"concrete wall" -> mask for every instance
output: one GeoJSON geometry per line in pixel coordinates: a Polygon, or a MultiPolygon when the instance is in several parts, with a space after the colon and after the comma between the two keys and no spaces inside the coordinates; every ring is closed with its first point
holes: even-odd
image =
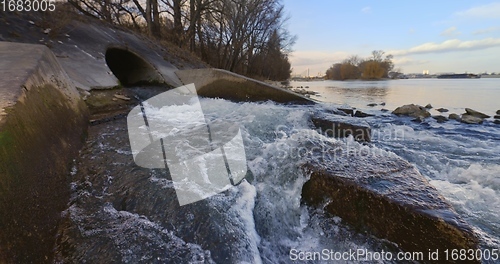
{"type": "Polygon", "coordinates": [[[46,46],[38,45],[0,42],[0,217],[0,262],[26,263],[30,262],[37,263],[51,261],[57,225],[61,217],[61,211],[65,209],[69,200],[69,172],[72,160],[77,154],[85,137],[88,120],[88,111],[79,94],[51,51],[46,46]]]}
{"type": "Polygon", "coordinates": [[[194,83],[197,90],[198,95],[208,97],[217,98],[221,98],[234,101],[265,101],[270,100],[280,103],[315,104],[312,100],[284,89],[278,88],[262,82],[224,70],[211,68],[204,69],[182,70],[175,72],[184,84],[194,83]]]}

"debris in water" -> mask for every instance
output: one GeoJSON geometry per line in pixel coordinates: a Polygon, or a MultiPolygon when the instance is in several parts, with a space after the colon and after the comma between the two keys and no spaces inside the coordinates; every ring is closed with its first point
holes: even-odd
{"type": "Polygon", "coordinates": [[[114,97],[122,100],[129,101],[130,99],[131,98],[122,95],[116,94],[115,93],[114,97]]]}

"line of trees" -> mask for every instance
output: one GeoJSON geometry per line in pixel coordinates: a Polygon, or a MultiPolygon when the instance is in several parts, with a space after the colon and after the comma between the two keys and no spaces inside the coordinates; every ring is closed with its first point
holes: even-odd
{"type": "Polygon", "coordinates": [[[275,80],[284,80],[290,77],[290,66],[288,55],[296,37],[290,35],[283,25],[287,19],[284,13],[284,7],[280,0],[66,0],[80,13],[113,23],[127,26],[161,40],[168,40],[183,48],[187,49],[196,54],[206,62],[214,67],[221,68],[249,76],[275,80]]]}
{"type": "Polygon", "coordinates": [[[392,61],[393,57],[392,55],[385,55],[385,52],[381,50],[374,50],[371,57],[366,59],[362,59],[356,55],[351,56],[340,63],[333,64],[326,72],[326,79],[338,80],[359,79],[367,79],[365,80],[388,78],[390,73],[393,69],[394,65],[392,61]]]}

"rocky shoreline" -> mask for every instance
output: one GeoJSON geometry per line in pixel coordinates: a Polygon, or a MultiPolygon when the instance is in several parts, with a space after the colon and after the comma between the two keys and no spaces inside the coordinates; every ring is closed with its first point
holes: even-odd
{"type": "MultiPolygon", "coordinates": [[[[449,114],[448,117],[441,115],[436,115],[432,116],[428,110],[432,108],[430,104],[425,107],[419,105],[411,104],[408,105],[404,105],[395,109],[392,113],[398,116],[405,116],[414,117],[413,121],[419,122],[423,122],[427,118],[431,117],[439,123],[443,123],[451,120],[455,120],[462,123],[469,124],[481,124],[487,120],[492,122],[496,124],[500,124],[500,115],[495,115],[493,120],[488,120],[492,117],[476,110],[465,108],[465,113],[461,114],[461,115],[454,113],[449,114]]],[[[440,108],[435,110],[441,113],[444,113],[449,111],[448,109],[440,108]]],[[[500,112],[498,109],[497,113],[500,112]]]]}

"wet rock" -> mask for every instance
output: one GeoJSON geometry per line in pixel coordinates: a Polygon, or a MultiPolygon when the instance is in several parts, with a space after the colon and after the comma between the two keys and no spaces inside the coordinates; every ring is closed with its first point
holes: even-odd
{"type": "Polygon", "coordinates": [[[396,108],[393,112],[393,114],[400,116],[421,117],[425,118],[431,116],[429,112],[423,107],[418,105],[412,104],[408,104],[410,105],[406,105],[396,108]]]}
{"type": "Polygon", "coordinates": [[[445,108],[440,108],[435,110],[437,110],[437,111],[441,113],[446,112],[450,111],[449,110],[445,108]]]}
{"type": "Polygon", "coordinates": [[[463,114],[461,118],[461,122],[463,123],[470,124],[479,124],[483,123],[483,118],[481,118],[471,115],[467,114],[463,114]]]}
{"type": "Polygon", "coordinates": [[[366,122],[362,121],[350,120],[341,116],[322,115],[311,117],[311,121],[316,129],[319,129],[321,134],[331,137],[340,138],[349,137],[347,136],[352,135],[356,141],[367,142],[371,142],[371,128],[366,122]]]}
{"type": "Polygon", "coordinates": [[[466,113],[469,115],[480,118],[489,118],[490,116],[475,110],[469,108],[465,108],[466,113]]]}
{"type": "Polygon", "coordinates": [[[355,115],[354,114],[354,109],[344,108],[339,108],[337,109],[351,116],[355,115]]]}
{"type": "Polygon", "coordinates": [[[500,110],[497,110],[496,113],[498,115],[500,115],[500,110]]]}
{"type": "Polygon", "coordinates": [[[498,120],[494,120],[495,125],[496,124],[500,124],[500,120],[496,119],[498,120]]]}
{"type": "Polygon", "coordinates": [[[325,109],[323,113],[336,115],[345,116],[351,116],[345,113],[345,112],[335,108],[331,109],[325,109]]]}
{"type": "Polygon", "coordinates": [[[447,121],[449,121],[447,120],[449,119],[444,116],[438,115],[440,116],[432,116],[433,120],[434,119],[439,123],[443,123],[447,121]]]}
{"type": "Polygon", "coordinates": [[[425,252],[439,250],[441,258],[445,258],[443,251],[450,248],[478,249],[478,240],[471,227],[457,214],[453,208],[425,178],[410,164],[397,156],[386,153],[361,155],[351,154],[345,150],[339,150],[334,158],[325,156],[311,162],[306,166],[305,170],[310,173],[310,180],[304,184],[302,191],[303,202],[312,206],[320,206],[333,215],[338,216],[347,224],[362,232],[366,231],[380,238],[384,238],[395,243],[406,252],[425,252]]]}
{"type": "Polygon", "coordinates": [[[362,118],[374,116],[375,115],[371,114],[365,113],[359,110],[357,110],[354,115],[355,117],[359,117],[362,118]]]}
{"type": "Polygon", "coordinates": [[[389,110],[384,108],[380,110],[383,112],[388,112],[389,110]]]}
{"type": "Polygon", "coordinates": [[[371,103],[366,106],[373,107],[379,105],[375,103],[371,103]]]}
{"type": "Polygon", "coordinates": [[[500,115],[496,115],[495,114],[494,119],[500,119],[500,115]]]}
{"type": "Polygon", "coordinates": [[[427,109],[431,109],[434,107],[430,104],[428,104],[424,107],[427,109]]]}
{"type": "Polygon", "coordinates": [[[302,95],[313,95],[317,94],[316,92],[312,91],[308,91],[302,88],[298,89],[293,89],[294,92],[302,95]]]}
{"type": "Polygon", "coordinates": [[[383,102],[379,104],[382,106],[385,106],[386,104],[387,103],[383,102]]]}
{"type": "Polygon", "coordinates": [[[411,120],[414,122],[420,123],[424,122],[425,118],[421,116],[419,116],[414,119],[411,120]]]}
{"type": "Polygon", "coordinates": [[[457,114],[453,113],[449,115],[448,118],[449,119],[451,119],[459,121],[461,120],[460,116],[457,114]]]}

